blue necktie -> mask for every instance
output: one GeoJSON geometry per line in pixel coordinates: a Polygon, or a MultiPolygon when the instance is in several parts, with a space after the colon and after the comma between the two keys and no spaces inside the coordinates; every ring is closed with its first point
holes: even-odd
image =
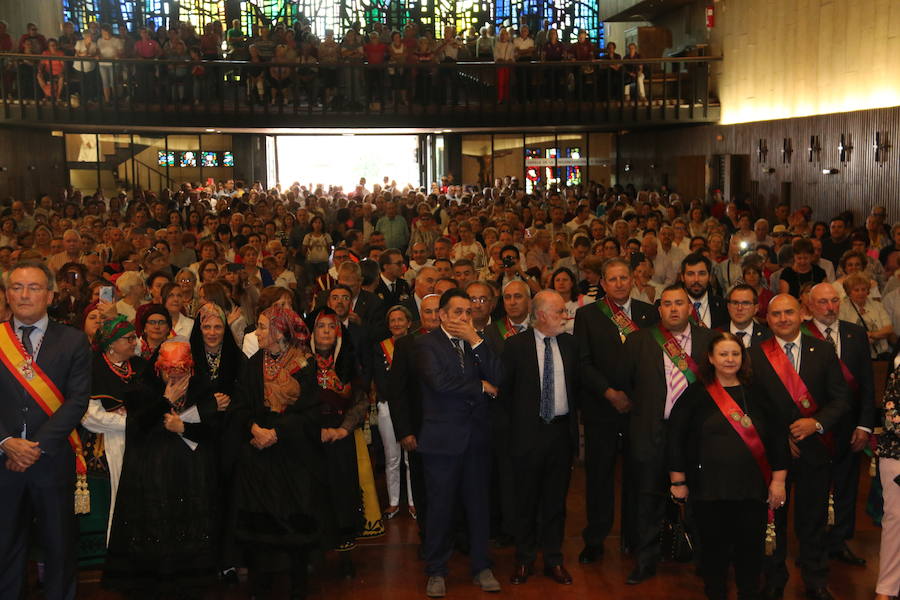
{"type": "Polygon", "coordinates": [[[793,349],[795,345],[792,341],[784,344],[784,350],[792,367],[796,370],[796,364],[795,359],[793,353],[793,349]]]}
{"type": "Polygon", "coordinates": [[[549,423],[554,417],[554,367],[552,345],[551,346],[552,338],[545,336],[544,341],[545,345],[541,393],[540,416],[545,423],[549,423]]]}
{"type": "Polygon", "coordinates": [[[694,308],[698,315],[699,317],[700,311],[700,307],[701,309],[702,303],[700,302],[694,302],[693,304],[694,308]]]}

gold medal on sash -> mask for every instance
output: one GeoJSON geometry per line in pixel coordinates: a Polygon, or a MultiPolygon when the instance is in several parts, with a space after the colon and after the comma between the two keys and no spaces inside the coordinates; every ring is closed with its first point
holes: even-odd
{"type": "Polygon", "coordinates": [[[24,361],[19,367],[19,369],[25,379],[31,380],[35,377],[35,372],[32,366],[30,361],[24,361]]]}
{"type": "Polygon", "coordinates": [[[737,411],[733,411],[730,415],[733,420],[737,422],[741,421],[741,415],[737,411]]]}
{"type": "Polygon", "coordinates": [[[808,398],[805,397],[800,400],[800,403],[804,409],[808,409],[810,406],[810,402],[808,398]]]}
{"type": "Polygon", "coordinates": [[[745,415],[740,419],[740,424],[745,428],[749,429],[752,425],[752,421],[749,416],[745,415]]]}

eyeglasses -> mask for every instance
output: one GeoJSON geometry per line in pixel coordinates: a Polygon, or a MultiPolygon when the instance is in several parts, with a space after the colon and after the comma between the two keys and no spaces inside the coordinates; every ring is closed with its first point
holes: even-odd
{"type": "Polygon", "coordinates": [[[488,302],[489,298],[481,296],[477,297],[474,297],[470,296],[469,298],[471,303],[478,304],[484,304],[488,302]]]}
{"type": "Polygon", "coordinates": [[[136,343],[137,337],[135,334],[131,334],[123,337],[124,340],[132,344],[136,343]]]}
{"type": "Polygon", "coordinates": [[[166,325],[169,323],[167,321],[163,319],[158,319],[160,320],[148,320],[145,322],[145,326],[161,326],[166,325]]]}
{"type": "Polygon", "coordinates": [[[748,308],[754,305],[755,303],[751,301],[742,301],[728,300],[728,304],[738,307],[743,308],[748,308]]]}
{"type": "Polygon", "coordinates": [[[183,284],[190,283],[194,283],[192,279],[188,278],[181,278],[183,279],[179,279],[178,282],[183,284]]]}
{"type": "Polygon", "coordinates": [[[21,294],[27,290],[29,293],[33,293],[35,294],[43,292],[47,290],[47,287],[36,284],[27,285],[27,286],[20,284],[15,284],[11,286],[10,285],[9,290],[15,294],[21,294]]]}

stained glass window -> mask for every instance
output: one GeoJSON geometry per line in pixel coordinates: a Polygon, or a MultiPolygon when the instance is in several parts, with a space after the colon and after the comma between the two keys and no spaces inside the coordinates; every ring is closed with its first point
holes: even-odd
{"type": "Polygon", "coordinates": [[[501,26],[517,28],[522,24],[528,24],[535,33],[546,19],[560,29],[564,41],[576,41],[578,29],[586,29],[593,41],[603,44],[605,31],[599,17],[599,0],[264,0],[242,0],[236,3],[225,0],[63,0],[63,16],[81,30],[92,20],[114,23],[124,22],[130,29],[152,20],[157,26],[171,26],[178,21],[190,23],[200,32],[206,23],[217,20],[227,29],[232,19],[239,18],[246,33],[251,34],[255,25],[277,22],[291,24],[300,19],[308,20],[311,32],[321,39],[326,29],[333,29],[338,38],[353,24],[358,23],[367,31],[375,21],[384,23],[388,29],[401,30],[407,22],[416,21],[441,38],[444,25],[455,25],[458,33],[463,34],[472,27],[478,29],[486,24],[493,25],[495,32],[501,26]],[[240,14],[231,14],[234,9],[240,10],[240,14]]]}

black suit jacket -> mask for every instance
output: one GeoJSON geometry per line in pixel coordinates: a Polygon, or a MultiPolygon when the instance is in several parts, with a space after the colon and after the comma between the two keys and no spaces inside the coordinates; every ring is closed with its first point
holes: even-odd
{"type": "Polygon", "coordinates": [[[715,329],[728,326],[730,322],[730,316],[727,309],[726,301],[721,296],[713,295],[711,291],[708,296],[708,303],[711,322],[711,327],[715,329]]]}
{"type": "Polygon", "coordinates": [[[876,416],[875,403],[874,374],[866,331],[862,326],[842,320],[839,321],[840,357],[856,380],[859,389],[854,393],[851,389],[850,398],[851,408],[836,429],[836,435],[838,439],[837,449],[840,453],[848,448],[849,438],[855,428],[859,426],[872,430],[875,425],[876,416]]]}
{"type": "MultiPolygon", "coordinates": [[[[820,410],[813,417],[822,425],[826,432],[832,432],[838,427],[850,409],[850,391],[841,373],[837,357],[831,344],[803,334],[801,342],[800,376],[820,410]]],[[[781,380],[774,370],[760,346],[752,346],[749,351],[753,369],[754,384],[765,390],[767,399],[777,408],[785,428],[802,416],[781,380]]],[[[798,442],[802,460],[816,464],[827,463],[830,455],[821,440],[815,435],[798,442]]]]}
{"type": "Polygon", "coordinates": [[[379,283],[374,293],[381,301],[383,309],[386,311],[392,307],[399,304],[409,307],[409,302],[412,296],[412,292],[407,281],[401,277],[395,281],[395,292],[392,293],[381,277],[379,277],[379,283]]]}
{"type": "Polygon", "coordinates": [[[480,342],[474,349],[465,342],[464,367],[460,369],[458,357],[453,345],[443,329],[439,328],[416,339],[414,349],[422,394],[423,419],[418,444],[420,452],[444,455],[461,455],[470,447],[476,452],[488,453],[490,445],[490,414],[488,406],[489,397],[483,393],[482,379],[498,387],[501,380],[501,368],[500,359],[487,342],[480,342]]]}
{"type": "MultiPolygon", "coordinates": [[[[752,327],[751,339],[749,345],[750,346],[754,346],[772,337],[771,330],[765,325],[754,321],[752,327]]],[[[730,321],[723,327],[720,330],[724,332],[731,332],[731,322],[730,321]]]]}
{"type": "Polygon", "coordinates": [[[0,440],[10,437],[21,437],[24,425],[27,439],[38,442],[43,455],[28,472],[35,470],[43,472],[49,463],[60,464],[68,463],[70,472],[74,467],[68,436],[79,424],[87,408],[90,397],[92,355],[84,333],[68,326],[50,320],[35,362],[49,377],[60,391],[64,399],[62,406],[50,417],[45,413],[4,366],[0,367],[0,440]]]}
{"type": "MultiPolygon", "coordinates": [[[[543,361],[543,354],[538,355],[534,330],[530,327],[523,333],[507,338],[502,358],[503,372],[500,396],[508,414],[511,432],[511,443],[510,452],[513,457],[522,456],[529,452],[542,427],[540,419],[541,386],[539,361],[543,361]]],[[[569,422],[573,453],[575,452],[578,435],[576,415],[579,387],[578,349],[574,336],[563,332],[556,339],[562,359],[570,418],[569,422]]]]}
{"type": "MultiPolygon", "coordinates": [[[[666,384],[663,351],[655,340],[652,330],[648,328],[631,334],[624,343],[624,363],[622,367],[624,379],[624,390],[632,401],[629,426],[631,452],[634,459],[643,462],[657,460],[664,449],[665,440],[662,434],[666,399],[666,384]]],[[[699,365],[705,358],[709,342],[716,333],[712,330],[690,324],[691,334],[691,357],[699,365]]]]}
{"type": "MultiPolygon", "coordinates": [[[[617,418],[619,414],[603,395],[608,388],[623,390],[626,385],[621,368],[623,360],[623,344],[616,325],[601,311],[597,301],[577,309],[574,327],[574,336],[577,341],[579,350],[580,376],[583,382],[580,404],[582,418],[586,423],[617,418]]],[[[656,323],[659,319],[658,309],[651,305],[632,298],[631,303],[631,316],[636,325],[642,329],[656,323]]]]}
{"type": "Polygon", "coordinates": [[[415,344],[416,334],[409,334],[397,340],[395,344],[393,364],[387,374],[387,398],[396,439],[400,440],[409,435],[419,436],[422,424],[422,394],[416,365],[415,344]]]}

